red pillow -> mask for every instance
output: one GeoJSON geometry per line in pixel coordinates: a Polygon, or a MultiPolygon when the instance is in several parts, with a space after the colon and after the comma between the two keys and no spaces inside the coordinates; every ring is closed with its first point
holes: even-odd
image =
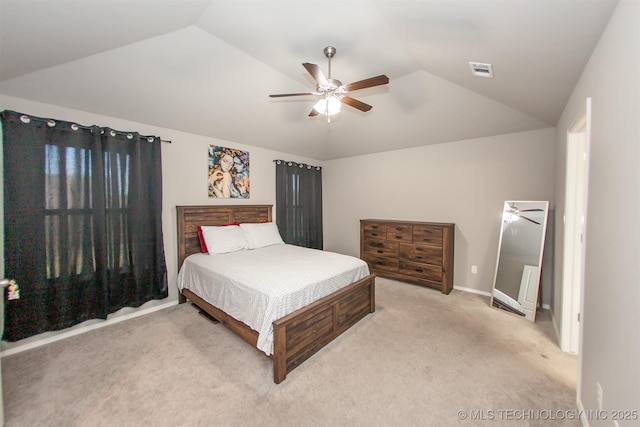
{"type": "Polygon", "coordinates": [[[201,251],[203,253],[208,253],[208,250],[205,243],[203,235],[201,226],[198,226],[197,228],[197,232],[200,243],[201,251]]]}
{"type": "MultiPolygon", "coordinates": [[[[203,253],[208,253],[208,251],[203,235],[201,226],[197,226],[197,232],[200,243],[201,251],[203,253]]],[[[223,224],[223,226],[239,226],[239,222],[231,222],[233,223],[223,224]]]]}

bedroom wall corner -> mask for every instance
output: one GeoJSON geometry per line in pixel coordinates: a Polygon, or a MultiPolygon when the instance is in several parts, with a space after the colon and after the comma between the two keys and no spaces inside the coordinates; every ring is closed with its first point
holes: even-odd
{"type": "MultiPolygon", "coordinates": [[[[490,294],[493,283],[502,208],[505,200],[548,200],[552,208],[554,199],[555,127],[537,130],[466,140],[335,160],[325,162],[323,174],[325,220],[325,249],[359,257],[359,219],[371,218],[456,223],[454,287],[482,294],[490,294]],[[477,266],[477,274],[471,273],[471,265],[477,266]]],[[[549,265],[543,272],[543,303],[548,305],[551,292],[551,262],[545,258],[549,265]]]]}

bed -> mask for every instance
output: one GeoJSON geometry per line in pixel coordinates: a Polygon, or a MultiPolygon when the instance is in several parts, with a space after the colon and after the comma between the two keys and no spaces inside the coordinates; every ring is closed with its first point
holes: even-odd
{"type": "MultiPolygon", "coordinates": [[[[277,307],[269,312],[287,313],[269,322],[270,336],[265,340],[263,327],[251,326],[233,316],[234,310],[220,308],[223,304],[215,303],[192,273],[184,273],[196,265],[206,263],[210,255],[201,254],[198,226],[218,226],[232,223],[253,224],[272,222],[272,205],[217,205],[213,206],[177,206],[177,223],[180,303],[189,301],[227,327],[253,346],[264,352],[272,359],[274,382],[280,384],[290,372],[338,336],[369,314],[375,312],[375,276],[366,271],[366,275],[329,293],[291,312],[287,312],[277,307]]],[[[284,247],[269,249],[270,255],[285,262],[289,257],[272,251],[289,249],[284,247]]],[[[232,266],[239,254],[226,254],[225,265],[232,266]]],[[[220,285],[224,280],[212,277],[211,281],[220,285]]],[[[278,280],[287,281],[279,270],[278,280]]],[[[300,273],[300,262],[296,265],[300,273]]]]}

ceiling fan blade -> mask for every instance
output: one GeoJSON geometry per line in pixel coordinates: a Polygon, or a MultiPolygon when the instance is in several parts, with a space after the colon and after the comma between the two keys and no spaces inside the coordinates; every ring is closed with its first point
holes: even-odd
{"type": "Polygon", "coordinates": [[[363,80],[347,84],[342,87],[347,91],[353,91],[357,90],[381,85],[388,84],[389,78],[385,75],[378,75],[380,76],[373,77],[363,80]]]}
{"type": "Polygon", "coordinates": [[[344,96],[341,98],[341,102],[345,104],[349,105],[361,111],[366,112],[372,109],[373,108],[371,105],[367,104],[348,96],[344,96]]]}
{"type": "Polygon", "coordinates": [[[328,81],[320,69],[318,65],[311,63],[302,63],[303,66],[320,86],[328,86],[329,82],[328,81]]]}
{"type": "Polygon", "coordinates": [[[314,107],[309,114],[308,116],[310,117],[317,116],[319,113],[314,107]]]}
{"type": "Polygon", "coordinates": [[[309,93],[298,93],[278,94],[273,94],[269,95],[269,97],[274,98],[282,97],[297,96],[301,96],[316,95],[318,94],[311,92],[307,92],[309,93]]]}
{"type": "Polygon", "coordinates": [[[524,216],[521,215],[517,215],[521,218],[531,222],[535,224],[540,225],[540,223],[524,216]]]}

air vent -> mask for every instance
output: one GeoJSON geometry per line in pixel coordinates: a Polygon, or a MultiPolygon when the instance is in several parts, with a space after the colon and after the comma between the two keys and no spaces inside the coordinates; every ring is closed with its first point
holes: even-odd
{"type": "Polygon", "coordinates": [[[474,76],[493,78],[493,74],[492,65],[485,63],[469,62],[470,67],[474,76]]]}

